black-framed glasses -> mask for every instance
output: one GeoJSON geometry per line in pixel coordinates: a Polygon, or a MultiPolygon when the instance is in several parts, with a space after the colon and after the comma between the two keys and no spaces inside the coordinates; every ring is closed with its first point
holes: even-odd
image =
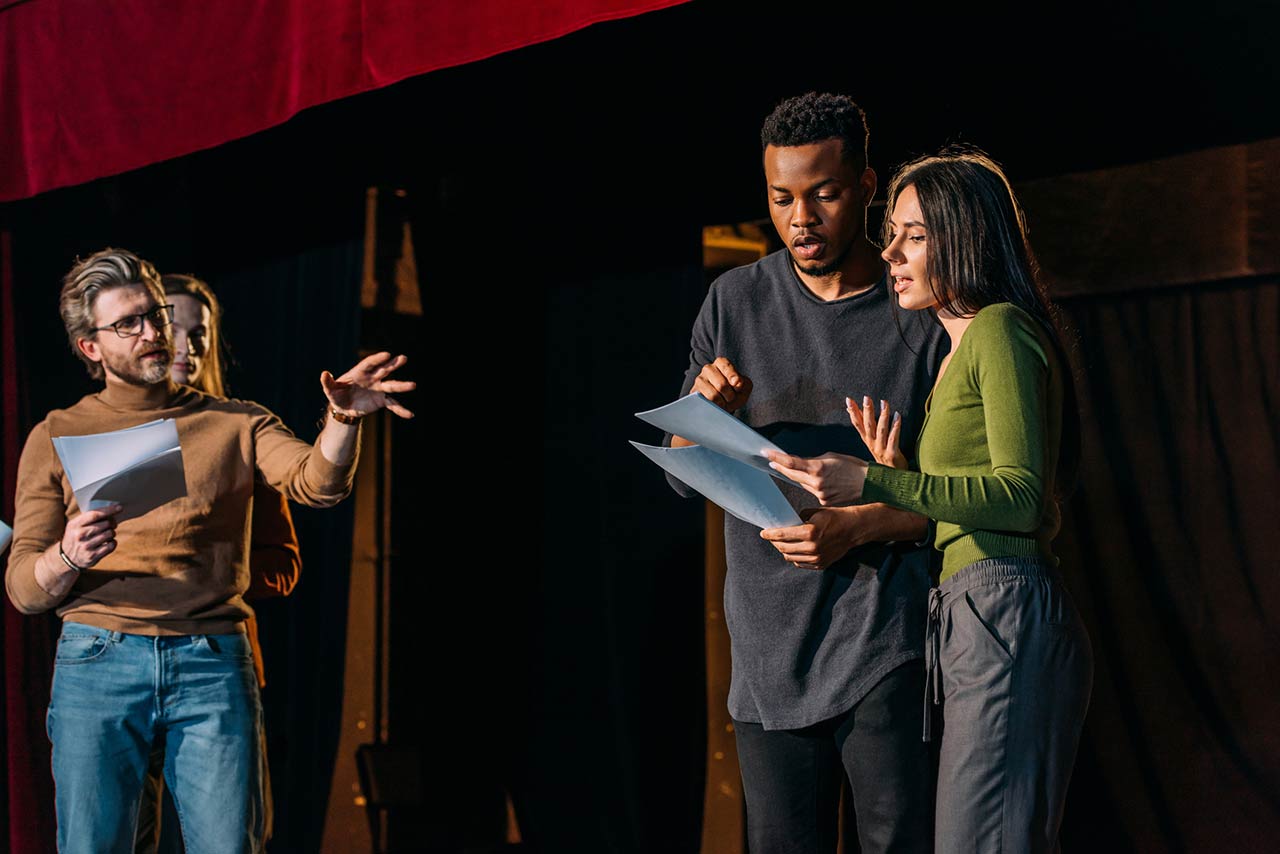
{"type": "Polygon", "coordinates": [[[170,304],[156,306],[148,312],[127,316],[103,327],[95,327],[90,331],[105,331],[109,329],[114,330],[119,337],[125,338],[138,336],[142,333],[144,321],[149,321],[154,329],[158,330],[167,327],[172,323],[174,316],[174,306],[170,304]]]}

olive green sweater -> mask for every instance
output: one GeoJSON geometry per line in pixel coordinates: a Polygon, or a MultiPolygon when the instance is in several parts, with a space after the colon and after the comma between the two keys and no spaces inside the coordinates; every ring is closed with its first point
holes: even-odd
{"type": "Polygon", "coordinates": [[[165,383],[147,387],[112,385],[64,410],[53,411],[29,435],[19,463],[13,545],[5,575],[6,590],[14,606],[24,614],[56,609],[61,618],[110,630],[147,635],[212,634],[234,631],[252,612],[242,599],[249,586],[248,558],[255,477],[292,500],[315,508],[334,505],[350,493],[355,464],[336,466],[325,459],[317,446],[297,439],[269,410],[251,402],[210,397],[188,387],[165,383]],[[121,522],[116,530],[117,549],[79,577],[64,598],[51,597],[34,579],[38,556],[61,538],[67,521],[80,511],[50,437],[89,434],[132,427],[160,418],[176,420],[188,494],[139,517],[121,522]]]}
{"type": "Polygon", "coordinates": [[[1050,544],[1059,527],[1059,511],[1053,496],[1055,471],[1061,437],[1063,388],[1061,370],[1046,332],[1031,316],[1008,302],[980,309],[963,335],[946,370],[930,395],[918,444],[918,472],[870,465],[862,498],[868,502],[882,502],[929,516],[937,522],[936,547],[943,552],[942,580],[975,561],[996,557],[1041,556],[1054,563],[1050,544]]]}

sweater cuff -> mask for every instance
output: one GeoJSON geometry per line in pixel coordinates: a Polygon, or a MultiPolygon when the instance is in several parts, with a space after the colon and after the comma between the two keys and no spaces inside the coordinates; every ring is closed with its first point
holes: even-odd
{"type": "Polygon", "coordinates": [[[884,503],[903,509],[915,509],[908,503],[904,503],[903,499],[908,491],[904,476],[910,472],[871,462],[868,467],[863,488],[862,499],[863,503],[884,503]]]}
{"type": "Polygon", "coordinates": [[[19,612],[29,615],[42,613],[56,608],[71,592],[61,597],[52,596],[39,585],[35,578],[35,564],[38,556],[23,560],[22,564],[10,567],[6,579],[7,592],[12,603],[19,612]]]}
{"type": "Polygon", "coordinates": [[[314,445],[306,464],[306,481],[312,493],[326,505],[342,500],[350,494],[354,480],[354,473],[358,462],[360,450],[359,437],[350,462],[344,465],[335,464],[327,459],[321,451],[318,442],[314,445]]]}

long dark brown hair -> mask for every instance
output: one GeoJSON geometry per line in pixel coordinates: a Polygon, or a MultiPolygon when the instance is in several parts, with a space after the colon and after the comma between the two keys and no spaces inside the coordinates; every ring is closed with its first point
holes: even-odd
{"type": "MultiPolygon", "coordinates": [[[[1027,236],[1025,215],[1008,180],[1000,166],[980,149],[954,147],[907,163],[898,170],[888,187],[887,210],[893,210],[900,193],[908,186],[915,187],[927,232],[926,261],[930,285],[939,306],[958,316],[972,316],[988,305],[1005,302],[1014,304],[1035,319],[1047,333],[1061,366],[1064,393],[1062,434],[1055,483],[1060,498],[1069,495],[1076,483],[1080,456],[1080,424],[1073,369],[1067,343],[1073,340],[1048,294],[1027,236]]],[[[892,224],[886,214],[883,237],[888,246],[892,224]]]]}
{"type": "Polygon", "coordinates": [[[183,274],[165,274],[160,278],[165,295],[183,295],[191,297],[208,307],[210,314],[208,329],[207,348],[201,370],[192,386],[207,394],[218,397],[226,397],[223,364],[223,348],[220,332],[222,313],[220,304],[208,284],[194,276],[183,274]]]}

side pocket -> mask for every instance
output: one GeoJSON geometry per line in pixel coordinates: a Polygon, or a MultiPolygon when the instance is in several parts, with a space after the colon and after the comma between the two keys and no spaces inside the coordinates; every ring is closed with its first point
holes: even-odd
{"type": "Polygon", "coordinates": [[[984,601],[981,608],[972,595],[976,590],[991,591],[991,588],[976,588],[965,593],[964,598],[966,606],[973,618],[973,623],[1008,660],[1012,661],[1016,656],[1016,641],[1013,640],[1014,634],[1010,631],[1008,641],[997,628],[1001,609],[1000,594],[981,596],[984,601]]]}
{"type": "Polygon", "coordinates": [[[200,636],[203,648],[216,658],[227,660],[234,660],[249,661],[251,657],[251,647],[247,637],[244,633],[237,633],[210,635],[204,635],[200,636]]]}
{"type": "Polygon", "coordinates": [[[99,660],[106,656],[111,645],[107,638],[98,635],[80,634],[64,634],[59,639],[57,646],[55,661],[56,665],[67,666],[91,663],[99,660]]]}

